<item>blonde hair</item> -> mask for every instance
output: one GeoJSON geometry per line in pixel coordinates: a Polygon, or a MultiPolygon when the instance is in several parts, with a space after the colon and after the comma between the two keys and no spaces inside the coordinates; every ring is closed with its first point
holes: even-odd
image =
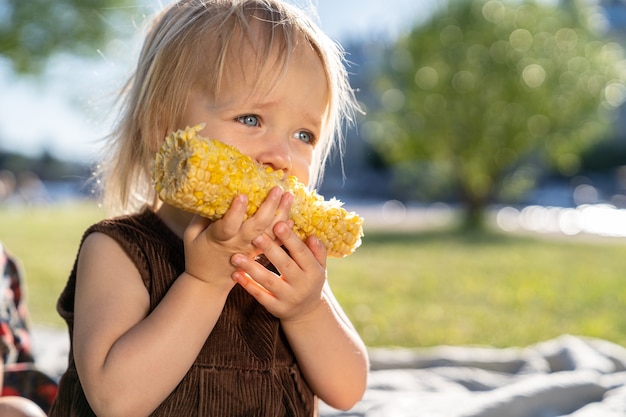
{"type": "MultiPolygon", "coordinates": [[[[104,160],[99,173],[103,186],[103,198],[105,205],[116,213],[135,211],[146,204],[156,204],[156,198],[151,179],[152,160],[164,137],[177,127],[178,120],[185,109],[188,92],[198,84],[214,95],[218,94],[225,67],[241,45],[232,45],[237,40],[254,42],[261,70],[271,64],[261,61],[279,47],[280,62],[274,63],[282,73],[285,69],[289,54],[302,38],[319,54],[328,82],[329,100],[324,131],[315,149],[311,175],[313,187],[318,185],[322,177],[326,160],[335,146],[341,151],[344,125],[354,121],[353,116],[358,107],[349,83],[344,61],[344,51],[321,31],[302,11],[279,0],[182,0],[162,11],[148,32],[140,54],[136,71],[123,90],[121,112],[116,128],[109,138],[109,156],[104,160]],[[253,21],[264,29],[252,34],[250,26],[253,21]]],[[[257,80],[258,85],[267,80],[257,80]]]]}

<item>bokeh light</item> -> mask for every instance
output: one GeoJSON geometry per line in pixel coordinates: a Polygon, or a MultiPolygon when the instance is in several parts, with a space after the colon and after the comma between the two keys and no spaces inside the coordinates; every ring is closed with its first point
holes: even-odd
{"type": "Polygon", "coordinates": [[[498,210],[496,217],[497,224],[503,230],[508,232],[519,231],[528,231],[540,233],[560,233],[570,236],[586,234],[610,237],[626,237],[626,209],[620,209],[613,205],[607,204],[586,204],[573,208],[546,207],[535,205],[526,207],[520,210],[513,207],[505,207],[498,210]]]}

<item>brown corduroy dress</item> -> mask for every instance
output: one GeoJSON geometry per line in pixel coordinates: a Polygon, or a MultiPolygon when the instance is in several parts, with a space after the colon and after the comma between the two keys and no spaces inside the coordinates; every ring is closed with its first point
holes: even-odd
{"type": "MultiPolygon", "coordinates": [[[[280,325],[280,321],[273,316],[237,284],[231,292],[220,317],[193,365],[178,386],[151,415],[156,416],[206,416],[217,417],[240,416],[279,416],[310,417],[315,414],[316,399],[305,381],[280,325]]],[[[118,242],[136,266],[150,295],[150,311],[154,309],[162,299],[175,279],[184,271],[183,242],[151,210],[145,209],[141,213],[101,222],[89,228],[83,237],[95,232],[107,234],[118,242]]],[[[75,366],[72,349],[70,350],[68,369],[60,380],[58,395],[49,413],[50,417],[94,416],[82,389],[75,366]]],[[[74,306],[76,275],[76,263],[67,284],[58,301],[57,310],[67,323],[71,341],[73,337],[74,306]]],[[[157,367],[168,367],[167,359],[164,359],[157,367]]],[[[169,337],[164,328],[163,337],[169,337]]]]}

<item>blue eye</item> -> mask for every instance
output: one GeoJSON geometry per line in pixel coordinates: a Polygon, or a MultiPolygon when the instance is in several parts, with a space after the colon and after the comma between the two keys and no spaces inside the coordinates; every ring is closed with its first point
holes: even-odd
{"type": "Polygon", "coordinates": [[[314,135],[310,132],[306,131],[299,131],[294,134],[295,138],[305,143],[311,144],[315,144],[315,139],[314,135]]]}
{"type": "Polygon", "coordinates": [[[259,126],[259,120],[257,116],[255,115],[246,115],[235,118],[237,121],[247,126],[251,126],[256,127],[254,126],[259,126]]]}

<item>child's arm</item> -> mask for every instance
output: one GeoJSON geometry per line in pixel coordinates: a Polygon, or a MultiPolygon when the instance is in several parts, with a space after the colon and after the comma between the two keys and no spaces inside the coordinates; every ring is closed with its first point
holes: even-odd
{"type": "Polygon", "coordinates": [[[242,252],[252,254],[259,251],[250,244],[251,238],[266,228],[270,230],[277,220],[285,220],[291,200],[282,196],[279,190],[271,195],[252,218],[244,222],[243,217],[247,204],[245,198],[236,199],[223,221],[212,223],[196,217],[186,229],[184,234],[186,271],[176,279],[158,306],[151,313],[149,296],[136,267],[117,242],[107,235],[95,233],[86,238],[79,254],[76,290],[74,336],[74,357],[84,392],[94,412],[100,416],[142,416],[150,414],[175,388],[190,368],[222,312],[227,297],[234,284],[231,275],[234,270],[229,260],[233,253],[242,252]]]}
{"type": "Polygon", "coordinates": [[[281,319],[286,335],[307,380],[314,392],[329,405],[339,409],[348,409],[361,399],[366,387],[368,368],[368,358],[365,346],[334,298],[326,282],[326,251],[318,239],[312,236],[304,243],[294,235],[286,223],[279,223],[274,228],[275,234],[289,252],[280,247],[279,243],[262,234],[253,242],[277,268],[282,276],[277,276],[244,256],[237,255],[233,257],[233,264],[241,269],[233,276],[241,285],[273,314],[281,319]]]}
{"type": "Polygon", "coordinates": [[[219,316],[229,291],[227,280],[219,288],[185,273],[178,277],[162,301],[152,313],[148,314],[150,302],[148,293],[136,268],[118,244],[111,238],[102,234],[91,234],[85,241],[79,257],[75,307],[74,346],[76,365],[86,397],[95,413],[100,416],[147,415],[163,401],[188,371],[219,316]]]}

